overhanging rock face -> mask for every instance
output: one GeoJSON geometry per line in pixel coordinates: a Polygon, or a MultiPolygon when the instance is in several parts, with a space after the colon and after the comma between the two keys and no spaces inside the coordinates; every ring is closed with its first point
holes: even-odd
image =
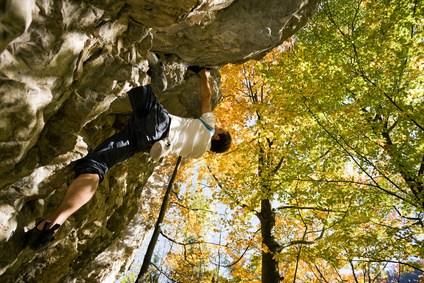
{"type": "Polygon", "coordinates": [[[0,281],[5,282],[113,282],[127,269],[132,260],[135,249],[141,245],[151,230],[155,220],[155,197],[161,196],[167,180],[166,176],[152,175],[156,167],[163,165],[141,153],[113,168],[108,174],[91,201],[69,219],[58,232],[55,241],[45,249],[36,253],[23,246],[25,233],[57,206],[73,177],[73,163],[106,138],[123,128],[132,111],[125,93],[132,87],[148,83],[146,54],[149,49],[156,52],[164,66],[169,84],[168,90],[157,94],[159,99],[172,114],[188,117],[200,116],[199,79],[194,73],[186,72],[189,65],[212,67],[213,106],[220,100],[219,66],[229,63],[239,63],[252,59],[258,59],[280,44],[304,25],[315,10],[318,0],[184,0],[69,1],[4,0],[0,12],[0,281]]]}

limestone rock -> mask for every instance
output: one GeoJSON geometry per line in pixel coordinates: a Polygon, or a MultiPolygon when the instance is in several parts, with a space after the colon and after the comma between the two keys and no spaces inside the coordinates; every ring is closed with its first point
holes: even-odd
{"type": "Polygon", "coordinates": [[[35,0],[2,0],[0,14],[0,249],[0,282],[113,282],[127,269],[137,248],[142,244],[155,222],[154,199],[160,197],[165,189],[164,176],[151,176],[157,166],[171,166],[151,160],[147,154],[140,153],[115,167],[108,173],[92,200],[66,221],[57,234],[55,241],[37,254],[24,246],[25,233],[56,208],[73,177],[73,164],[103,140],[123,128],[132,113],[126,93],[132,87],[149,83],[146,55],[148,50],[153,50],[159,56],[168,80],[168,89],[156,95],[170,113],[186,117],[200,116],[200,76],[187,70],[187,66],[194,65],[211,67],[212,105],[216,106],[220,99],[220,84],[219,67],[227,63],[238,63],[261,57],[284,41],[305,24],[316,8],[318,0],[126,0],[107,1],[35,0]]]}
{"type": "Polygon", "coordinates": [[[265,1],[251,0],[241,1],[205,1],[192,13],[188,15],[186,20],[168,27],[159,27],[153,31],[154,38],[153,45],[154,50],[161,52],[165,54],[170,53],[194,65],[203,66],[218,66],[230,63],[241,63],[251,59],[260,59],[267,53],[285,40],[306,24],[307,20],[314,11],[317,1],[293,0],[269,0],[265,1]],[[218,7],[226,7],[219,10],[218,7]]]}

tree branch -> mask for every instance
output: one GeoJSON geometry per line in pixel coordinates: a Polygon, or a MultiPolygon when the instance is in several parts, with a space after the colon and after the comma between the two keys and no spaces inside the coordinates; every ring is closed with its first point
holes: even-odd
{"type": "Polygon", "coordinates": [[[150,264],[154,267],[155,267],[156,270],[158,270],[158,272],[166,277],[167,279],[172,281],[173,282],[178,283],[178,281],[176,281],[170,277],[165,273],[157,266],[152,262],[150,264]]]}
{"type": "Polygon", "coordinates": [[[340,259],[338,260],[347,261],[352,261],[368,263],[383,263],[387,262],[388,263],[393,263],[407,266],[412,268],[421,272],[424,272],[424,269],[419,268],[409,263],[402,262],[393,260],[379,259],[375,259],[371,258],[367,260],[363,259],[349,259],[351,260],[344,259],[340,259]]]}
{"type": "Polygon", "coordinates": [[[358,279],[355,272],[355,268],[353,264],[353,261],[351,260],[349,260],[349,263],[351,267],[352,273],[354,277],[356,283],[360,283],[358,281],[358,279]]]}
{"type": "Polygon", "coordinates": [[[347,213],[347,211],[333,210],[325,208],[314,207],[310,207],[294,206],[287,205],[285,206],[280,206],[276,208],[275,209],[275,210],[290,209],[307,210],[315,210],[327,212],[343,213],[347,213]]]}
{"type": "MultiPolygon", "coordinates": [[[[343,151],[347,153],[354,162],[361,170],[361,171],[365,173],[371,181],[375,183],[376,187],[380,190],[386,193],[402,200],[414,206],[417,206],[411,203],[404,198],[400,196],[395,193],[381,187],[374,177],[370,175],[370,173],[361,165],[347,148],[331,133],[328,130],[319,120],[306,103],[304,100],[304,104],[308,110],[315,120],[324,131],[343,149],[343,151]]],[[[397,188],[399,188],[394,182],[381,173],[379,169],[371,162],[361,154],[354,149],[345,141],[343,141],[345,145],[355,152],[357,154],[365,161],[366,161],[378,172],[387,180],[393,185],[397,188]]],[[[344,137],[339,137],[342,139],[344,137]]]]}
{"type": "Polygon", "coordinates": [[[222,184],[216,176],[212,171],[210,167],[211,166],[207,166],[208,169],[211,174],[211,175],[217,184],[220,189],[233,201],[239,206],[243,208],[245,208],[252,212],[257,216],[261,214],[257,211],[251,208],[247,205],[242,203],[236,199],[237,198],[231,195],[223,188],[222,184]]]}
{"type": "Polygon", "coordinates": [[[310,177],[310,179],[295,179],[295,180],[303,182],[317,182],[336,183],[345,183],[358,185],[363,186],[368,186],[376,188],[379,188],[379,186],[371,183],[365,183],[353,181],[345,180],[336,180],[318,179],[314,179],[310,177]]]}
{"type": "Polygon", "coordinates": [[[197,208],[191,208],[183,205],[177,202],[170,202],[170,204],[174,204],[178,206],[187,210],[194,211],[194,212],[199,211],[209,212],[209,213],[222,215],[215,211],[205,209],[197,208]]]}
{"type": "Polygon", "coordinates": [[[328,283],[328,282],[325,278],[325,277],[320,270],[316,264],[314,264],[314,265],[320,276],[326,283],[328,283]]]}
{"type": "MultiPolygon", "coordinates": [[[[300,254],[302,249],[302,245],[299,245],[299,250],[296,257],[296,265],[294,274],[293,283],[296,283],[297,272],[298,270],[298,266],[300,258],[300,254]]],[[[306,236],[307,231],[307,227],[305,227],[305,229],[302,239],[303,242],[306,236]]]]}
{"type": "MultiPolygon", "coordinates": [[[[394,208],[400,217],[405,219],[413,221],[417,221],[416,224],[420,224],[421,227],[424,228],[424,224],[422,218],[418,217],[407,217],[402,215],[400,211],[399,211],[395,205],[393,205],[394,208]]],[[[418,213],[420,214],[423,212],[418,213]]]]}

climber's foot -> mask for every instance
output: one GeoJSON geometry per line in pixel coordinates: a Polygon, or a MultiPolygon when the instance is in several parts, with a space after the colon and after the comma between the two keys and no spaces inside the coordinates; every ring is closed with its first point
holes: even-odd
{"type": "Polygon", "coordinates": [[[157,88],[160,92],[166,90],[167,86],[167,80],[164,74],[161,64],[156,56],[153,52],[149,51],[147,53],[147,60],[149,64],[149,69],[147,72],[151,79],[151,84],[153,88],[157,88]]]}
{"type": "Polygon", "coordinates": [[[56,224],[52,226],[49,230],[49,227],[52,225],[51,221],[46,221],[41,231],[37,227],[38,225],[31,230],[27,232],[27,242],[29,247],[33,250],[38,250],[44,247],[49,243],[54,240],[53,236],[57,229],[59,229],[60,225],[61,224],[56,224]]]}

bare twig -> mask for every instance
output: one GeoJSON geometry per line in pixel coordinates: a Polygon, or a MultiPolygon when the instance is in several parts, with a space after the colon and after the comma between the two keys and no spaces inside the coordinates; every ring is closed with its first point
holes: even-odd
{"type": "Polygon", "coordinates": [[[151,264],[154,268],[155,266],[156,271],[157,269],[159,273],[165,276],[165,277],[173,282],[178,283],[178,281],[176,281],[170,277],[165,273],[157,266],[152,262],[151,263],[151,264]]]}

